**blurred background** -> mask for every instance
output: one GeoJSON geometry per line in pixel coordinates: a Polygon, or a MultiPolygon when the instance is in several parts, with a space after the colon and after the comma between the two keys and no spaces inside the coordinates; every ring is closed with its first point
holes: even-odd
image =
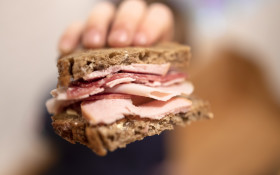
{"type": "MultiPolygon", "coordinates": [[[[165,1],[173,8],[178,20],[177,30],[181,42],[191,45],[193,52],[193,61],[188,71],[196,87],[195,94],[209,101],[216,118],[212,120],[196,122],[184,128],[178,128],[174,131],[167,133],[168,156],[166,162],[166,171],[178,175],[182,174],[199,175],[206,174],[225,175],[278,174],[280,167],[280,40],[280,1],[266,0],[200,0],[172,1],[165,1]]],[[[50,90],[55,88],[57,75],[56,60],[58,56],[57,47],[58,40],[64,29],[73,21],[85,19],[96,2],[95,0],[40,0],[0,0],[0,24],[1,86],[0,161],[0,174],[40,174],[56,161],[56,153],[52,150],[54,146],[44,136],[44,116],[45,108],[44,104],[50,90]]]]}

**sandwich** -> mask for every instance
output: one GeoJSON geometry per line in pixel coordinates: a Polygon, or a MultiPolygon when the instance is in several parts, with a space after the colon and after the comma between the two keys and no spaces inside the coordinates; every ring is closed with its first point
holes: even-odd
{"type": "Polygon", "coordinates": [[[191,55],[189,47],[175,43],[161,43],[155,46],[146,47],[107,48],[92,50],[81,50],[58,59],[57,65],[59,74],[57,88],[51,91],[52,98],[47,101],[46,105],[49,113],[53,114],[52,119],[52,125],[55,132],[64,139],[74,144],[78,142],[93,150],[96,154],[102,156],[106,155],[108,151],[113,151],[119,148],[124,148],[128,144],[162,132],[166,130],[172,130],[175,126],[179,125],[183,126],[193,121],[212,118],[213,114],[210,112],[208,103],[192,95],[194,88],[187,75],[184,71],[189,64],[191,55]]]}

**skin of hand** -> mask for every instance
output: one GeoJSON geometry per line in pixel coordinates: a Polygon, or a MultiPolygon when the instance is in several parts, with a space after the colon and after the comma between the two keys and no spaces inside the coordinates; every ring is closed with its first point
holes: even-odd
{"type": "Polygon", "coordinates": [[[161,41],[169,41],[173,39],[174,27],[174,17],[170,8],[163,4],[159,3],[153,3],[148,6],[144,0],[125,0],[120,4],[118,8],[112,3],[107,1],[103,1],[97,4],[92,10],[86,22],[74,22],[65,30],[60,39],[58,47],[61,54],[65,54],[70,53],[76,49],[77,47],[81,45],[86,48],[101,48],[106,46],[113,47],[138,46],[149,46],[161,41]]]}

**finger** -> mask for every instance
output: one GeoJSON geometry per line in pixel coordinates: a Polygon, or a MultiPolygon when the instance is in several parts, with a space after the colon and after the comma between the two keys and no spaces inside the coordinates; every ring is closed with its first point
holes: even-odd
{"type": "Polygon", "coordinates": [[[109,26],[113,18],[115,12],[115,8],[113,4],[109,2],[105,1],[103,1],[95,6],[93,10],[91,12],[86,25],[85,30],[83,34],[82,41],[83,45],[88,48],[99,48],[104,46],[106,42],[106,37],[109,26]]]}
{"type": "Polygon", "coordinates": [[[140,22],[146,11],[146,3],[142,0],[127,0],[122,3],[117,13],[115,21],[113,23],[111,31],[109,35],[108,42],[110,46],[117,47],[128,46],[132,44],[133,38],[136,31],[138,27],[140,22]]]}
{"type": "Polygon", "coordinates": [[[78,46],[82,31],[83,31],[84,25],[82,22],[76,22],[72,24],[65,30],[65,31],[60,39],[58,47],[61,54],[66,54],[71,52],[78,46]]]}
{"type": "Polygon", "coordinates": [[[170,9],[166,6],[160,3],[153,3],[149,8],[146,15],[143,20],[143,21],[139,27],[139,29],[136,34],[133,41],[133,45],[141,45],[146,46],[151,45],[158,41],[163,40],[171,40],[171,39],[173,35],[173,30],[174,22],[173,15],[170,9]]]}

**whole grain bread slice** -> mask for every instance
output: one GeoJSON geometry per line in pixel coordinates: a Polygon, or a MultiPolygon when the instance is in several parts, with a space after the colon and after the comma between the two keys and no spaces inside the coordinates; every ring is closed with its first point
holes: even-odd
{"type": "Polygon", "coordinates": [[[52,123],[54,129],[56,133],[68,141],[72,143],[80,142],[80,143],[85,145],[94,151],[97,155],[103,156],[107,154],[108,150],[113,151],[119,148],[124,148],[128,144],[137,140],[142,140],[147,136],[151,136],[156,134],[160,134],[163,130],[172,130],[177,125],[183,126],[187,123],[198,120],[203,119],[209,119],[213,117],[213,114],[210,112],[208,103],[199,99],[191,99],[193,103],[192,107],[187,113],[169,114],[160,120],[141,119],[134,116],[127,116],[123,119],[109,125],[102,125],[92,126],[78,113],[69,112],[65,111],[63,113],[56,115],[52,117],[53,122],[52,123]]]}
{"type": "Polygon", "coordinates": [[[137,47],[115,48],[83,50],[78,51],[74,53],[63,57],[59,59],[57,64],[59,76],[58,79],[58,86],[63,87],[68,86],[71,80],[76,80],[81,79],[85,75],[97,70],[102,70],[114,65],[128,65],[136,63],[139,64],[156,64],[171,63],[171,67],[181,68],[185,68],[188,66],[191,56],[190,47],[182,45],[175,43],[166,42],[150,47],[137,47]]]}

